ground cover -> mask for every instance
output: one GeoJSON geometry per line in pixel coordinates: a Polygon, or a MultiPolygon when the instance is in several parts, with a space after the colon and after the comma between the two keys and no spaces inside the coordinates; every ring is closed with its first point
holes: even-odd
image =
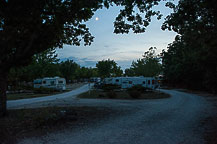
{"type": "Polygon", "coordinates": [[[129,92],[125,90],[121,91],[109,91],[95,90],[91,90],[91,91],[83,93],[77,96],[79,98],[92,98],[99,99],[97,98],[104,99],[154,99],[169,98],[170,96],[170,95],[156,90],[156,91],[141,92],[141,93],[137,91],[129,92]],[[135,95],[137,96],[132,96],[135,95]]]}
{"type": "Polygon", "coordinates": [[[35,89],[30,92],[13,93],[11,93],[7,94],[7,100],[16,100],[21,99],[34,98],[39,97],[50,96],[63,93],[66,92],[76,89],[84,85],[84,83],[77,83],[73,84],[70,84],[66,86],[66,90],[64,91],[56,91],[44,88],[40,89],[35,89]]]}
{"type": "Polygon", "coordinates": [[[14,144],[18,141],[16,140],[24,137],[39,136],[45,135],[47,133],[62,130],[71,126],[71,127],[80,125],[84,125],[94,123],[95,120],[100,120],[105,118],[116,113],[112,110],[107,108],[97,107],[48,107],[44,108],[28,109],[8,110],[8,114],[5,118],[0,118],[0,143],[9,144],[14,144]]]}

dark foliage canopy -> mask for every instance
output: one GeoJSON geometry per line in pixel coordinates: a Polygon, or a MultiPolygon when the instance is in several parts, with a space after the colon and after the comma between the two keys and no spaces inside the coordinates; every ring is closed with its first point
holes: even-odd
{"type": "Polygon", "coordinates": [[[131,66],[130,68],[125,70],[125,75],[128,76],[136,76],[153,77],[158,76],[161,72],[161,67],[160,60],[159,56],[156,53],[157,48],[155,47],[150,47],[149,50],[144,53],[143,58],[136,61],[133,61],[131,66]]]}
{"type": "Polygon", "coordinates": [[[177,6],[169,5],[174,9],[174,13],[168,16],[162,27],[163,29],[167,29],[172,30],[178,33],[176,37],[175,41],[168,46],[168,51],[163,51],[163,59],[164,75],[169,84],[178,85],[201,90],[209,90],[213,92],[217,91],[217,32],[217,6],[215,0],[181,0],[177,6]]]}
{"type": "Polygon", "coordinates": [[[142,1],[138,0],[0,0],[0,51],[1,55],[0,60],[0,65],[1,69],[9,69],[12,67],[22,65],[29,63],[29,61],[33,55],[42,52],[47,49],[52,48],[63,47],[63,44],[80,45],[83,39],[84,45],[90,45],[94,38],[90,33],[88,28],[86,27],[85,22],[89,20],[93,16],[95,11],[104,7],[108,8],[114,5],[121,6],[123,7],[116,19],[114,23],[114,33],[128,33],[130,29],[137,33],[145,32],[145,28],[151,20],[151,16],[156,15],[160,18],[161,14],[157,11],[152,11],[151,8],[155,5],[157,5],[160,0],[146,0],[142,1]]]}
{"type": "Polygon", "coordinates": [[[98,73],[98,75],[102,78],[111,77],[115,77],[122,76],[123,72],[121,69],[121,67],[117,65],[117,63],[113,60],[108,59],[108,60],[97,61],[99,62],[96,65],[98,73]]]}
{"type": "Polygon", "coordinates": [[[104,7],[108,8],[113,5],[122,6],[123,9],[121,10],[114,23],[114,33],[128,33],[130,29],[137,33],[144,32],[146,27],[151,20],[151,16],[156,15],[160,18],[160,13],[152,10],[153,6],[158,4],[159,0],[82,0],[0,0],[0,55],[1,53],[0,62],[0,116],[5,114],[6,110],[6,100],[7,78],[8,73],[11,68],[23,65],[30,63],[32,56],[51,48],[63,47],[64,44],[76,45],[80,45],[83,40],[84,45],[90,45],[93,40],[93,38],[85,24],[94,14],[95,11],[104,7]]]}

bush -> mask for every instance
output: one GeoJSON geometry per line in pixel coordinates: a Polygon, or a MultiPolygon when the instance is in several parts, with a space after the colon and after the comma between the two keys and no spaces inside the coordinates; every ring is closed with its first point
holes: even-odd
{"type": "Polygon", "coordinates": [[[136,85],[132,86],[133,87],[126,89],[129,91],[133,91],[146,92],[149,88],[144,87],[141,85],[136,85]]]}
{"type": "Polygon", "coordinates": [[[7,89],[11,91],[23,91],[30,90],[28,91],[32,90],[31,91],[34,89],[33,86],[27,85],[12,85],[8,87],[11,87],[7,89]]]}
{"type": "Polygon", "coordinates": [[[116,89],[120,89],[120,86],[119,85],[111,84],[104,84],[103,86],[102,84],[102,89],[105,91],[112,91],[116,89]]]}
{"type": "Polygon", "coordinates": [[[137,99],[141,96],[141,92],[136,90],[132,90],[127,92],[129,93],[129,94],[131,98],[136,99],[137,99]]]}
{"type": "Polygon", "coordinates": [[[47,94],[54,93],[56,90],[52,88],[39,87],[41,88],[34,88],[34,93],[41,94],[47,93],[45,94],[49,93],[47,94]]]}
{"type": "Polygon", "coordinates": [[[22,85],[22,89],[27,90],[33,90],[33,86],[27,85],[23,86],[22,85]]]}
{"type": "Polygon", "coordinates": [[[113,99],[117,97],[117,95],[114,91],[110,91],[106,93],[106,94],[108,98],[113,99]]]}
{"type": "Polygon", "coordinates": [[[99,94],[99,98],[104,98],[105,97],[104,94],[99,94]]]}
{"type": "Polygon", "coordinates": [[[127,89],[128,92],[131,98],[138,99],[141,95],[141,93],[143,93],[147,91],[149,89],[147,88],[146,88],[141,85],[136,85],[132,86],[132,87],[127,89]]]}

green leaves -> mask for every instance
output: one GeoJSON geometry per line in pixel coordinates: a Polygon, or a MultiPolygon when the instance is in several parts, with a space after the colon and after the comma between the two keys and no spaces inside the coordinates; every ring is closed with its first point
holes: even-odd
{"type": "Polygon", "coordinates": [[[77,70],[81,67],[79,65],[72,60],[67,60],[65,61],[60,63],[59,66],[59,70],[61,74],[61,76],[65,78],[67,82],[68,82],[76,78],[76,74],[77,70]]]}
{"type": "Polygon", "coordinates": [[[99,62],[96,65],[98,71],[98,75],[102,78],[111,77],[115,77],[122,76],[123,72],[119,66],[117,66],[117,63],[113,60],[108,59],[108,60],[97,61],[99,62]]]}
{"type": "Polygon", "coordinates": [[[91,34],[86,26],[85,22],[92,18],[96,10],[103,8],[103,7],[108,8],[112,6],[119,6],[122,8],[114,23],[114,33],[120,34],[121,33],[129,33],[129,31],[133,31],[135,33],[140,33],[144,32],[151,21],[151,17],[156,15],[159,20],[161,16],[159,12],[151,9],[161,1],[159,0],[103,0],[41,0],[10,0],[8,3],[6,0],[2,0],[0,3],[0,53],[5,55],[0,58],[0,67],[12,67],[22,65],[28,62],[34,54],[40,53],[50,48],[63,47],[64,44],[75,45],[79,46],[82,42],[86,45],[90,45],[93,41],[94,38],[91,34]]]}
{"type": "Polygon", "coordinates": [[[126,69],[125,71],[125,75],[130,76],[136,76],[153,77],[159,75],[161,72],[161,64],[159,62],[159,56],[156,55],[156,47],[151,47],[148,51],[144,53],[143,58],[136,61],[133,61],[130,69],[126,69]]]}
{"type": "Polygon", "coordinates": [[[124,6],[124,7],[121,11],[120,9],[120,13],[117,17],[114,23],[114,29],[115,27],[114,33],[118,34],[121,33],[129,33],[130,29],[131,30],[135,33],[141,33],[145,32],[146,28],[149,24],[151,21],[151,17],[156,16],[157,16],[157,19],[161,19],[162,16],[159,11],[153,11],[152,8],[156,5],[158,5],[158,3],[160,0],[155,1],[149,0],[151,1],[146,1],[130,0],[126,0],[119,4],[122,6],[124,6]]]}
{"type": "Polygon", "coordinates": [[[174,7],[171,3],[166,5],[173,8],[174,12],[166,18],[166,20],[161,28],[166,29],[173,30],[179,34],[176,38],[174,42],[168,46],[168,51],[163,53],[163,65],[165,77],[170,84],[179,85],[190,88],[202,90],[209,90],[213,92],[217,90],[217,75],[216,71],[217,63],[217,48],[216,50],[217,45],[216,40],[217,42],[217,22],[216,17],[217,11],[217,7],[214,0],[207,1],[208,0],[183,0],[179,2],[178,6],[174,7]]]}

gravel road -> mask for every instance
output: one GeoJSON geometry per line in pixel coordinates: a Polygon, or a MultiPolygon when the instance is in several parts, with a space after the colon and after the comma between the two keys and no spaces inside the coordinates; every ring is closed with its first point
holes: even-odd
{"type": "Polygon", "coordinates": [[[31,104],[29,107],[34,107],[52,105],[89,106],[98,106],[111,108],[120,112],[119,116],[109,117],[106,120],[97,122],[93,125],[89,125],[72,129],[69,128],[64,130],[47,134],[46,136],[40,137],[27,138],[20,141],[19,144],[44,144],[42,143],[51,144],[201,144],[205,143],[203,136],[204,128],[200,125],[200,121],[210,115],[209,111],[213,108],[208,101],[204,98],[196,95],[174,90],[160,90],[171,95],[171,98],[154,100],[104,100],[82,99],[78,99],[69,97],[64,100],[59,100],[47,102],[31,104]]]}
{"type": "Polygon", "coordinates": [[[59,100],[69,98],[67,97],[74,98],[79,94],[83,93],[89,90],[89,89],[92,85],[93,84],[89,85],[87,84],[83,86],[80,86],[82,87],[76,89],[69,92],[66,92],[61,94],[57,94],[52,96],[48,96],[35,98],[24,99],[16,100],[11,100],[7,101],[7,108],[11,109],[14,108],[23,107],[23,106],[32,104],[37,103],[43,103],[43,102],[59,100]]]}

